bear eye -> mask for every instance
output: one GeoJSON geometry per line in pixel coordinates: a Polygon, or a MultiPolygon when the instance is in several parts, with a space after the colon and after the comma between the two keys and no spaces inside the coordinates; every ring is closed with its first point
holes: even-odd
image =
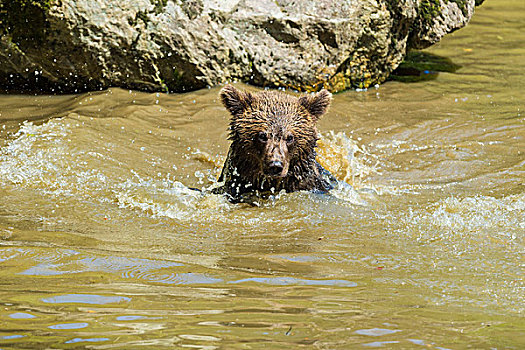
{"type": "Polygon", "coordinates": [[[287,145],[288,144],[292,144],[294,141],[294,136],[291,134],[289,134],[286,138],[287,145]]]}
{"type": "Polygon", "coordinates": [[[259,132],[257,137],[260,142],[265,143],[268,141],[268,137],[266,133],[262,132],[259,132]]]}

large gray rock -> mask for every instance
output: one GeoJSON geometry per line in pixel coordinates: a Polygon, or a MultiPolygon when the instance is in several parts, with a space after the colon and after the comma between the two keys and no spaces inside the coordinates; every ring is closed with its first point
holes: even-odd
{"type": "Polygon", "coordinates": [[[291,87],[300,90],[317,90],[323,87],[336,91],[383,82],[402,60],[408,48],[422,48],[437,42],[446,34],[466,25],[472,16],[476,0],[327,0],[309,1],[287,0],[16,0],[0,0],[0,82],[11,87],[21,84],[35,84],[39,87],[71,91],[117,86],[145,90],[185,91],[235,80],[247,82],[258,85],[291,87]]]}

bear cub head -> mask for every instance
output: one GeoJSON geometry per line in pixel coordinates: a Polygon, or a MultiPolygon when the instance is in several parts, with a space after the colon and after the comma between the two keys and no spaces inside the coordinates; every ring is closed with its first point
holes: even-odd
{"type": "Polygon", "coordinates": [[[235,171],[255,185],[265,178],[267,183],[276,183],[289,177],[295,177],[296,182],[306,179],[311,168],[315,162],[315,149],[318,136],[316,124],[319,119],[327,110],[331,101],[331,95],[328,91],[323,90],[313,95],[296,97],[276,91],[266,91],[254,93],[239,90],[228,84],[221,90],[220,95],[222,102],[231,114],[229,138],[232,142],[229,156],[234,163],[235,171]]]}

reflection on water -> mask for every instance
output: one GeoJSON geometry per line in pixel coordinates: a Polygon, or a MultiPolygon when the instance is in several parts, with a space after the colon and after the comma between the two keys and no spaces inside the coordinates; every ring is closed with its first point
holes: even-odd
{"type": "Polygon", "coordinates": [[[67,324],[58,324],[49,326],[48,328],[58,330],[66,330],[77,329],[86,328],[88,325],[88,323],[71,323],[67,324]]]}
{"type": "Polygon", "coordinates": [[[9,315],[10,318],[19,319],[26,319],[35,318],[36,316],[26,313],[21,312],[17,312],[9,315]]]}
{"type": "Polygon", "coordinates": [[[441,72],[435,80],[409,84],[390,82],[370,91],[336,94],[331,110],[320,122],[319,161],[339,179],[339,186],[329,194],[281,193],[254,206],[232,203],[205,190],[214,185],[228,148],[228,115],[217,99],[218,88],[185,94],[149,94],[117,89],[72,96],[0,96],[0,323],[0,348],[70,347],[81,348],[290,348],[307,347],[341,349],[358,346],[392,348],[520,348],[525,342],[523,317],[525,301],[522,258],[525,223],[524,89],[521,76],[525,66],[525,51],[521,40],[524,6],[516,0],[488,1],[479,9],[470,26],[450,36],[429,51],[462,66],[455,72],[441,72]]]}
{"type": "Polygon", "coordinates": [[[69,295],[61,295],[49,298],[43,298],[42,301],[46,303],[66,303],[95,304],[104,304],[113,303],[128,302],[132,299],[125,297],[118,297],[94,295],[67,294],[69,295]]]}
{"type": "Polygon", "coordinates": [[[74,338],[63,343],[68,344],[85,342],[103,342],[111,340],[108,338],[74,338]]]}

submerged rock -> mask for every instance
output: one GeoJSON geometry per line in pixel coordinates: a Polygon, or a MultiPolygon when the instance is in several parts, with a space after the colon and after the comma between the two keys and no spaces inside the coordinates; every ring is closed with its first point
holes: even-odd
{"type": "Polygon", "coordinates": [[[473,14],[476,0],[330,0],[309,1],[287,0],[103,0],[0,0],[0,83],[8,88],[65,91],[97,89],[113,86],[153,91],[187,91],[236,80],[263,86],[283,86],[305,91],[324,89],[339,91],[353,87],[364,88],[384,81],[403,59],[407,49],[427,47],[438,41],[446,34],[466,25],[473,14]]]}

